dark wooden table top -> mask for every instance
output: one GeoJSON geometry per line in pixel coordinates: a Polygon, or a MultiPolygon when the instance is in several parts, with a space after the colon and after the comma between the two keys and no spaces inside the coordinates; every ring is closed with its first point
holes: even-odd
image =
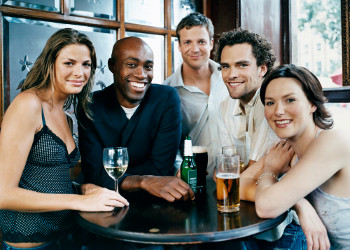
{"type": "Polygon", "coordinates": [[[262,219],[257,216],[253,202],[241,201],[240,211],[236,213],[221,213],[217,211],[216,196],[216,185],[211,179],[207,179],[207,191],[202,198],[196,198],[196,200],[187,202],[179,201],[173,203],[151,196],[143,191],[126,197],[130,203],[130,207],[118,208],[112,212],[103,212],[97,213],[80,212],[77,217],[78,224],[90,232],[110,238],[132,242],[152,244],[189,244],[209,242],[215,242],[234,239],[239,239],[263,232],[276,226],[284,220],[286,213],[274,219],[262,219]]]}

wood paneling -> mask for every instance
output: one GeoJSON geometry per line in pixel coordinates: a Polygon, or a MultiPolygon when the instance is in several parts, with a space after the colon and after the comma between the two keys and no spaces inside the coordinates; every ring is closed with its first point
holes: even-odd
{"type": "Polygon", "coordinates": [[[207,1],[208,9],[208,16],[212,21],[215,29],[214,40],[216,41],[220,37],[222,33],[233,29],[240,26],[240,0],[220,1],[210,0],[212,1],[207,1]]]}
{"type": "MultiPolygon", "coordinates": [[[[343,84],[345,86],[350,86],[350,0],[342,0],[341,2],[341,6],[342,34],[342,64],[343,84]]],[[[348,102],[349,100],[350,102],[350,96],[349,98],[348,102]]]]}
{"type": "Polygon", "coordinates": [[[281,25],[282,21],[281,12],[282,14],[281,1],[261,0],[251,0],[247,1],[241,1],[241,27],[249,30],[263,36],[272,43],[275,52],[277,56],[276,65],[278,65],[283,62],[282,51],[283,53],[281,37],[282,31],[281,25]]]}

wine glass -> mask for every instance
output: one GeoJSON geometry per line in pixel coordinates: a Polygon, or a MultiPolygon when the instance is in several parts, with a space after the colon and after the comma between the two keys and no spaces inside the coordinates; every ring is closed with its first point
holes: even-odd
{"type": "Polygon", "coordinates": [[[115,186],[115,191],[118,192],[118,179],[124,174],[127,169],[129,160],[128,152],[126,147],[111,147],[107,148],[104,148],[103,153],[103,164],[106,171],[109,176],[114,180],[115,186]]]}

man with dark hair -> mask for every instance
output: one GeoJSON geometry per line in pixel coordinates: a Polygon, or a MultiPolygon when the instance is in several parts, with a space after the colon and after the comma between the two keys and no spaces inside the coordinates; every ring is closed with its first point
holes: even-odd
{"type": "Polygon", "coordinates": [[[223,79],[231,98],[228,98],[221,103],[219,114],[219,127],[218,125],[220,146],[237,145],[244,146],[245,150],[245,165],[248,166],[258,160],[266,151],[278,138],[273,131],[268,125],[264,117],[264,107],[259,98],[259,91],[263,78],[272,68],[276,59],[271,43],[261,36],[242,29],[238,29],[224,33],[217,42],[216,57],[216,61],[220,63],[220,67],[223,79]]]}
{"type": "Polygon", "coordinates": [[[227,90],[224,85],[220,72],[218,70],[218,64],[209,59],[213,44],[214,27],[210,19],[199,13],[191,13],[182,19],[177,26],[176,32],[179,43],[179,50],[182,56],[183,64],[179,67],[175,73],[165,80],[164,84],[172,86],[176,88],[180,96],[181,101],[182,127],[182,140],[187,135],[191,136],[193,145],[207,146],[209,155],[208,166],[208,170],[211,175],[214,169],[213,157],[218,151],[216,123],[219,105],[222,99],[228,96],[227,90]]]}
{"type": "MultiPolygon", "coordinates": [[[[220,106],[218,127],[220,146],[226,146],[239,145],[245,147],[245,163],[250,167],[241,174],[240,183],[240,198],[244,200],[255,201],[255,194],[257,178],[261,175],[262,162],[264,153],[279,139],[269,126],[264,116],[264,107],[260,100],[259,94],[261,85],[264,77],[272,68],[276,59],[271,43],[261,36],[243,29],[237,29],[222,34],[217,43],[216,59],[220,64],[222,76],[231,97],[223,101],[220,106]]],[[[307,200],[303,199],[295,203],[295,211],[291,210],[285,220],[278,227],[256,236],[256,240],[246,241],[247,249],[306,249],[305,237],[300,225],[302,225],[308,242],[324,234],[326,230],[314,209],[307,200]]]]}

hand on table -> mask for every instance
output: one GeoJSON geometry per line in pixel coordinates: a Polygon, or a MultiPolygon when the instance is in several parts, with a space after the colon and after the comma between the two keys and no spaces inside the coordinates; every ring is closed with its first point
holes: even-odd
{"type": "Polygon", "coordinates": [[[100,187],[93,184],[86,184],[82,185],[82,195],[81,197],[83,200],[80,205],[81,205],[80,211],[112,211],[116,207],[123,207],[129,205],[128,201],[118,193],[112,190],[100,187]]]}
{"type": "Polygon", "coordinates": [[[148,192],[153,195],[164,199],[170,202],[177,200],[193,200],[195,197],[193,192],[189,185],[180,179],[174,176],[145,176],[142,187],[148,192]]]}
{"type": "Polygon", "coordinates": [[[87,220],[101,226],[106,227],[110,227],[110,226],[118,224],[125,216],[129,208],[130,207],[124,207],[119,210],[120,211],[116,211],[101,213],[97,213],[81,212],[80,215],[87,220]]]}

